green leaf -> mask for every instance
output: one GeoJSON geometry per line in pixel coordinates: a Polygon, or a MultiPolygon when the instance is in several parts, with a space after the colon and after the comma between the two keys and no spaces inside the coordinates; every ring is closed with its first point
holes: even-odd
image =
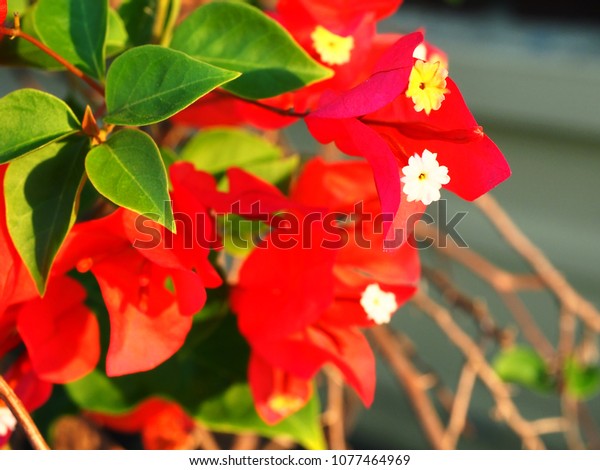
{"type": "MultiPolygon", "coordinates": [[[[273,184],[277,184],[290,175],[297,168],[300,158],[296,156],[284,158],[281,149],[256,134],[235,128],[215,128],[198,133],[186,144],[181,153],[181,159],[193,163],[196,169],[220,176],[229,168],[236,167],[243,169],[273,184]]],[[[227,183],[223,183],[222,187],[227,183]]]]}
{"type": "Polygon", "coordinates": [[[181,159],[193,163],[196,169],[215,174],[224,173],[228,168],[233,167],[245,168],[249,165],[261,162],[276,160],[282,157],[282,152],[280,148],[270,143],[263,138],[256,134],[236,128],[214,128],[196,134],[185,146],[181,152],[181,159]]]}
{"type": "Polygon", "coordinates": [[[247,220],[235,214],[227,214],[217,218],[219,230],[222,235],[224,248],[226,252],[234,256],[242,257],[248,255],[256,245],[260,236],[268,232],[268,225],[261,221],[257,220],[247,220]]]}
{"type": "Polygon", "coordinates": [[[324,448],[324,441],[320,425],[320,407],[317,397],[310,401],[302,410],[273,427],[265,424],[255,412],[246,379],[246,371],[249,354],[248,346],[237,330],[235,318],[229,315],[195,323],[183,348],[171,359],[154,370],[124,377],[109,378],[103,373],[97,371],[76,382],[65,385],[70,396],[83,409],[106,413],[117,414],[130,411],[144,399],[157,395],[176,401],[186,408],[188,412],[214,430],[255,432],[265,436],[286,436],[308,448],[324,448]]]}
{"type": "Polygon", "coordinates": [[[160,150],[161,156],[165,165],[166,168],[169,168],[173,163],[177,162],[179,157],[177,155],[172,149],[166,147],[162,147],[158,150],[160,150]]]}
{"type": "MultiPolygon", "coordinates": [[[[64,70],[63,66],[30,42],[22,38],[18,37],[12,40],[5,36],[0,41],[0,61],[3,65],[26,66],[32,66],[42,68],[46,70],[64,70]]],[[[37,32],[34,26],[34,14],[36,5],[35,4],[27,8],[20,8],[15,10],[20,12],[21,31],[26,34],[36,39],[41,41],[37,32]]],[[[14,11],[10,4],[9,5],[9,11],[14,11]]]]}
{"type": "Polygon", "coordinates": [[[600,391],[600,367],[582,365],[573,359],[568,359],[565,363],[563,370],[566,392],[570,395],[578,399],[588,399],[600,391]]]}
{"type": "Polygon", "coordinates": [[[54,51],[89,75],[100,80],[104,77],[105,69],[105,43],[107,34],[108,0],[38,0],[34,16],[35,28],[42,42],[54,51]]]}
{"type": "Polygon", "coordinates": [[[111,57],[122,51],[126,48],[128,40],[127,30],[126,29],[122,19],[115,10],[109,8],[108,15],[108,26],[106,42],[106,55],[111,57]]]}
{"type": "Polygon", "coordinates": [[[2,137],[0,141],[0,164],[4,163],[38,149],[74,133],[80,129],[80,123],[70,108],[61,100],[47,93],[31,89],[21,89],[7,95],[0,100],[0,129],[2,129],[2,137]]]}
{"type": "Polygon", "coordinates": [[[9,15],[14,12],[18,12],[20,13],[25,11],[29,3],[29,0],[8,0],[7,4],[8,6],[8,13],[9,15]]]}
{"type": "Polygon", "coordinates": [[[533,349],[517,346],[503,351],[495,358],[493,365],[496,372],[503,381],[518,384],[534,390],[543,391],[550,391],[552,388],[551,380],[545,362],[533,349]]]}
{"type": "Polygon", "coordinates": [[[321,427],[319,423],[320,409],[319,401],[316,395],[301,410],[274,426],[267,425],[256,413],[248,384],[239,383],[228,388],[223,394],[203,402],[194,416],[209,428],[217,432],[240,433],[251,431],[267,437],[287,437],[299,443],[309,450],[324,450],[326,446],[321,427]]]}
{"type": "Polygon", "coordinates": [[[312,59],[295,41],[285,29],[258,9],[241,3],[215,2],[201,7],[185,19],[174,32],[171,47],[184,52],[198,59],[226,69],[238,71],[244,75],[223,87],[240,96],[250,99],[260,99],[274,96],[297,89],[332,76],[333,72],[312,59]]]}
{"type": "Polygon", "coordinates": [[[128,34],[130,45],[135,46],[149,43],[151,39],[155,12],[156,8],[157,0],[124,0],[119,7],[118,12],[122,19],[128,34]]]}
{"type": "Polygon", "coordinates": [[[89,179],[101,194],[116,204],[136,212],[156,221],[173,231],[175,227],[168,189],[167,173],[159,151],[153,140],[146,134],[140,131],[131,129],[124,129],[114,134],[104,143],[92,149],[88,154],[85,165],[89,179]]]}
{"type": "Polygon", "coordinates": [[[290,176],[297,168],[300,162],[300,157],[296,155],[277,160],[261,162],[259,162],[247,165],[244,169],[249,172],[272,184],[278,184],[290,176]]]}
{"type": "Polygon", "coordinates": [[[84,179],[84,158],[89,146],[89,140],[81,136],[75,136],[66,140],[48,145],[25,158],[14,161],[8,168],[5,179],[4,188],[6,197],[7,223],[11,237],[40,292],[44,292],[47,278],[56,255],[76,219],[79,195],[84,179]]]}
{"type": "Polygon", "coordinates": [[[196,60],[180,52],[159,46],[147,45],[128,50],[116,59],[109,70],[107,77],[106,92],[107,115],[105,121],[113,124],[141,126],[159,122],[170,117],[213,89],[237,77],[238,73],[224,70],[196,60]]]}

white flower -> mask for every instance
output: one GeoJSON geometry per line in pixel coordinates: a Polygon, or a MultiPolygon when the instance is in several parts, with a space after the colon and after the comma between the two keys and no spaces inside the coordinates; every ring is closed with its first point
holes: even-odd
{"type": "Polygon", "coordinates": [[[6,407],[0,405],[0,437],[6,436],[10,432],[14,430],[17,424],[17,421],[10,410],[6,407]]]}
{"type": "Polygon", "coordinates": [[[393,313],[399,308],[394,293],[382,291],[378,284],[369,284],[363,292],[361,298],[360,303],[369,318],[378,324],[383,324],[389,322],[393,313]]]}
{"type": "Polygon", "coordinates": [[[437,154],[424,149],[421,157],[417,154],[409,158],[408,165],[401,169],[405,176],[400,179],[403,184],[403,191],[407,196],[407,201],[420,201],[427,205],[434,201],[439,200],[441,196],[440,191],[441,187],[449,182],[448,169],[446,166],[440,166],[437,160],[437,154]]]}

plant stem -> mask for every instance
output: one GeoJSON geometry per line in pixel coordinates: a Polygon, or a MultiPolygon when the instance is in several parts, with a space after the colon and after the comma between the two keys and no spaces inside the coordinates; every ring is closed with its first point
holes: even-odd
{"type": "Polygon", "coordinates": [[[67,60],[52,50],[35,38],[25,33],[19,29],[16,29],[0,27],[0,35],[6,35],[12,38],[19,37],[29,42],[54,59],[66,68],[70,72],[84,81],[102,96],[104,97],[105,93],[105,88],[67,60]]]}
{"type": "Polygon", "coordinates": [[[2,398],[19,423],[23,428],[33,448],[37,450],[50,450],[50,449],[22,402],[4,378],[0,374],[0,398],[2,398]]]}

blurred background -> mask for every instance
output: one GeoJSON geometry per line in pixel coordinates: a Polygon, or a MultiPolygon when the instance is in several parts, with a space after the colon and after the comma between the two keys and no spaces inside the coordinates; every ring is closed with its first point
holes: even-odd
{"type": "MultiPolygon", "coordinates": [[[[600,3],[581,0],[567,2],[488,0],[406,0],[395,16],[384,22],[382,30],[393,32],[411,31],[423,26],[428,40],[448,53],[450,75],[458,84],[468,105],[485,131],[496,143],[509,161],[514,175],[492,193],[521,228],[579,292],[596,306],[600,306],[600,206],[598,199],[600,164],[600,3]]],[[[351,442],[357,448],[430,448],[408,400],[387,367],[380,365],[376,403],[370,411],[359,413],[351,442]]],[[[394,326],[413,341],[420,357],[450,388],[455,389],[464,362],[462,356],[431,321],[409,305],[394,317],[394,326]]],[[[501,267],[513,272],[528,272],[529,268],[497,234],[476,207],[446,193],[450,215],[459,211],[469,211],[458,227],[461,235],[471,247],[501,267]]],[[[490,418],[493,401],[487,391],[478,383],[475,390],[469,414],[473,432],[459,441],[459,448],[520,448],[520,440],[505,426],[490,418]]],[[[515,323],[498,296],[482,281],[454,265],[446,267],[463,290],[486,304],[501,327],[512,327],[515,323]]],[[[559,311],[557,304],[548,293],[530,293],[523,296],[533,315],[552,343],[557,344],[559,311]]],[[[557,397],[516,388],[515,401],[526,419],[560,415],[561,405],[557,397]]],[[[550,434],[544,438],[551,448],[566,448],[562,436],[550,434]]],[[[445,262],[431,249],[424,252],[425,259],[436,267],[445,262]]],[[[600,398],[588,401],[590,415],[600,420],[600,398]]],[[[473,331],[472,322],[459,312],[453,312],[457,321],[469,331],[473,331]]],[[[518,334],[517,343],[525,343],[518,334]]]]}

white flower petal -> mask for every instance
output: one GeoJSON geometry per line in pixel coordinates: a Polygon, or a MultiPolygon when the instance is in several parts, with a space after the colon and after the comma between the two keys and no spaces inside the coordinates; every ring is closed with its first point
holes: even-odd
{"type": "Polygon", "coordinates": [[[440,166],[437,160],[437,154],[424,149],[421,156],[417,154],[410,157],[408,161],[408,165],[402,168],[402,172],[405,176],[400,179],[403,184],[403,191],[407,196],[409,202],[416,201],[420,201],[427,205],[441,198],[440,188],[449,182],[448,168],[445,166],[440,166]]]}

